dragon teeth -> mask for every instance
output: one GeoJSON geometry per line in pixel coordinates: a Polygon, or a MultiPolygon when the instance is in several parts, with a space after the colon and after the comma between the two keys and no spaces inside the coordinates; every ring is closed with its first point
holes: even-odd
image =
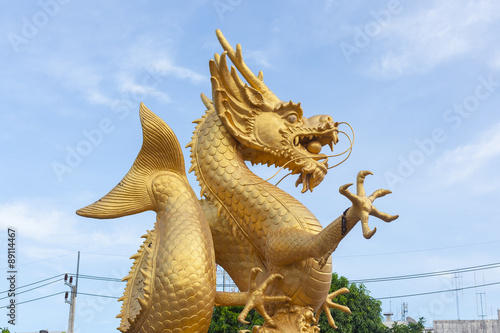
{"type": "Polygon", "coordinates": [[[328,144],[332,152],[333,152],[334,148],[333,147],[333,142],[331,141],[329,142],[328,143],[328,144]]]}

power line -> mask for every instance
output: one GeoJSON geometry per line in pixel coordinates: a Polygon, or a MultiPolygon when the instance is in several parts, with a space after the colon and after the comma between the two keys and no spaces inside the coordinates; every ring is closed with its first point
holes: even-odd
{"type": "MultiPolygon", "coordinates": [[[[54,276],[34,282],[22,286],[16,287],[16,295],[22,294],[31,291],[32,291],[60,281],[56,278],[59,278],[65,275],[64,273],[62,274],[54,275],[54,276]],[[39,284],[43,282],[49,281],[51,280],[55,280],[24,291],[17,292],[18,290],[34,285],[39,284]]],[[[123,282],[121,279],[104,277],[95,276],[87,275],[80,275],[80,278],[96,280],[114,282],[123,282]]],[[[7,293],[10,291],[8,290],[0,292],[0,294],[7,293]]],[[[1,300],[9,298],[8,296],[0,298],[1,300]]],[[[20,302],[15,304],[21,304],[20,302]]],[[[73,275],[75,274],[70,274],[73,275]]]]}
{"type": "Polygon", "coordinates": [[[126,255],[110,254],[99,253],[87,252],[82,252],[80,253],[92,255],[105,256],[119,257],[123,257],[129,259],[130,256],[126,255]]]}
{"type": "Polygon", "coordinates": [[[352,283],[361,283],[384,282],[398,280],[412,279],[430,277],[442,275],[461,273],[474,271],[479,270],[484,270],[496,268],[500,268],[500,262],[494,263],[475,266],[454,269],[439,271],[423,273],[419,273],[407,275],[393,276],[373,278],[361,279],[349,281],[352,283]]]}
{"type": "MultiPolygon", "coordinates": [[[[49,258],[36,261],[22,264],[18,264],[16,265],[17,267],[29,265],[42,262],[51,260],[67,256],[71,255],[76,253],[77,252],[74,252],[70,253],[54,257],[49,258]]],[[[7,270],[10,268],[8,267],[3,267],[5,268],[1,268],[1,270],[7,270]]]]}
{"type": "Polygon", "coordinates": [[[86,293],[79,292],[79,295],[83,295],[99,297],[108,298],[118,299],[120,297],[112,296],[102,295],[86,293]]]}
{"type": "MultiPolygon", "coordinates": [[[[382,297],[374,298],[378,300],[397,298],[402,298],[420,296],[455,291],[455,289],[446,289],[448,290],[443,290],[419,293],[402,295],[394,296],[382,297]]],[[[15,304],[18,305],[23,304],[43,299],[66,293],[64,291],[45,296],[17,303],[15,304]]],[[[88,293],[79,292],[80,295],[84,295],[88,296],[108,298],[116,299],[120,298],[116,296],[103,295],[88,293]]],[[[491,283],[474,286],[464,287],[460,289],[470,289],[478,287],[485,287],[500,284],[500,281],[491,283]]],[[[7,305],[1,307],[3,308],[7,308],[7,305]]]]}
{"type": "MultiPolygon", "coordinates": [[[[500,262],[494,263],[460,268],[440,271],[421,273],[406,275],[392,276],[351,280],[350,283],[367,283],[382,282],[400,280],[422,278],[450,274],[468,272],[479,270],[483,270],[496,268],[500,268],[500,262]]],[[[110,282],[123,283],[124,281],[118,278],[105,277],[90,275],[80,275],[80,278],[85,279],[110,282]]],[[[65,275],[63,274],[60,274],[35,282],[16,288],[19,289],[50,280],[65,275]]],[[[54,281],[47,284],[55,283],[57,281],[54,281]]],[[[7,293],[8,289],[7,291],[0,292],[1,293],[7,293]]]]}
{"type": "MultiPolygon", "coordinates": [[[[386,299],[399,298],[410,297],[426,295],[441,293],[446,292],[452,292],[456,290],[457,289],[447,289],[449,290],[444,290],[428,292],[419,293],[395,296],[384,297],[374,298],[378,300],[386,299]]],[[[470,289],[478,287],[483,287],[495,285],[500,284],[500,280],[499,282],[490,283],[481,285],[465,287],[460,288],[462,289],[470,289]]]]}
{"type": "MultiPolygon", "coordinates": [[[[88,275],[80,275],[80,278],[95,280],[114,282],[124,282],[120,279],[116,278],[103,277],[88,275]]],[[[18,290],[29,286],[38,284],[47,281],[57,278],[62,277],[66,274],[64,273],[56,275],[55,275],[51,277],[34,282],[21,286],[15,288],[18,290]]],[[[10,291],[8,290],[4,290],[6,291],[1,291],[0,294],[7,293],[10,291]]],[[[58,281],[57,280],[49,283],[48,284],[54,283],[58,281]]],[[[71,273],[70,275],[76,275],[71,273]]],[[[34,289],[29,289],[32,290],[37,288],[32,288],[34,289]]],[[[0,299],[4,299],[5,298],[0,298],[0,299]]],[[[19,294],[23,292],[18,293],[19,294]]],[[[27,291],[22,291],[25,292],[27,291]]]]}
{"type": "Polygon", "coordinates": [[[481,245],[496,243],[500,243],[500,240],[496,240],[498,241],[493,241],[478,243],[465,244],[461,245],[442,247],[424,249],[410,250],[406,251],[390,252],[380,253],[364,254],[344,255],[340,255],[334,257],[336,258],[344,258],[359,257],[378,256],[389,255],[402,254],[420,252],[432,251],[450,249],[458,248],[463,247],[467,247],[481,245]]]}
{"type": "MultiPolygon", "coordinates": [[[[62,294],[66,293],[63,291],[61,292],[55,293],[50,295],[44,296],[37,298],[21,302],[17,303],[15,303],[16,307],[18,305],[27,303],[43,299],[51,297],[62,294]]],[[[9,306],[7,305],[3,306],[0,308],[6,308],[9,306]]]]}
{"type": "MultiPolygon", "coordinates": [[[[394,296],[380,297],[374,299],[380,300],[396,298],[402,298],[420,296],[455,291],[455,289],[446,289],[448,290],[443,290],[419,293],[402,295],[394,296]]],[[[40,297],[17,303],[15,305],[19,305],[39,300],[66,293],[64,291],[40,297]]],[[[88,293],[79,292],[80,296],[81,295],[96,297],[117,299],[120,297],[115,296],[103,295],[88,293]]],[[[496,282],[485,284],[475,286],[463,287],[460,289],[470,289],[480,287],[485,287],[500,284],[500,281],[496,282]]],[[[0,307],[3,308],[7,308],[7,305],[0,307]]],[[[50,284],[54,282],[50,282],[50,284]]],[[[38,288],[32,288],[37,289],[38,288]]]]}
{"type": "MultiPolygon", "coordinates": [[[[51,282],[50,282],[33,288],[19,292],[16,292],[16,295],[22,294],[30,291],[35,290],[40,288],[60,281],[56,280],[51,282]]],[[[9,296],[5,296],[7,297],[0,298],[0,300],[8,298],[10,298],[9,296]]]]}
{"type": "Polygon", "coordinates": [[[115,282],[125,282],[121,280],[123,279],[116,278],[104,277],[88,275],[84,275],[80,274],[79,277],[85,279],[98,280],[102,281],[115,282]]]}
{"type": "MultiPolygon", "coordinates": [[[[63,292],[60,292],[44,296],[36,298],[21,302],[17,303],[17,301],[15,304],[16,306],[22,304],[31,302],[47,298],[62,294],[65,294],[65,291],[61,291],[63,292]]],[[[92,296],[96,297],[109,298],[117,299],[120,297],[115,296],[101,295],[97,294],[85,293],[80,292],[77,294],[81,295],[92,296]]],[[[9,306],[7,305],[3,306],[0,307],[1,308],[6,308],[9,306]]]]}
{"type": "MultiPolygon", "coordinates": [[[[20,289],[33,285],[43,282],[59,277],[63,276],[65,274],[57,274],[59,275],[52,276],[52,277],[37,281],[23,286],[17,287],[16,290],[20,289]]],[[[4,291],[0,292],[0,294],[9,292],[9,290],[4,291]]]]}

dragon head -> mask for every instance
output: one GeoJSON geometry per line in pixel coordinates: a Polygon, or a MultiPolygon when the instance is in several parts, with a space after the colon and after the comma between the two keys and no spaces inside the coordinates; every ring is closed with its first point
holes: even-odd
{"type": "Polygon", "coordinates": [[[321,153],[322,147],[328,145],[333,152],[333,145],[338,142],[338,124],[329,115],[318,115],[308,118],[304,117],[300,103],[284,102],[275,96],[264,83],[262,71],[256,77],[243,61],[241,47],[238,43],[235,52],[218,29],[216,35],[225,51],[220,56],[216,54],[210,62],[213,101],[216,112],[226,128],[240,143],[243,158],[253,163],[265,163],[287,168],[294,174],[300,174],[296,185],[303,184],[303,192],[314,189],[324,178],[328,169],[327,156],[321,153]],[[227,56],[234,64],[229,71],[227,63],[227,56]],[[249,84],[244,83],[238,75],[238,70],[249,84]]]}

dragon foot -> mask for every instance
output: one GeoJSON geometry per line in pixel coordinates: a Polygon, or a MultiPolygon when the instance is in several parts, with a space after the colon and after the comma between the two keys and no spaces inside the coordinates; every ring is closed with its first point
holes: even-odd
{"type": "Polygon", "coordinates": [[[287,302],[291,300],[289,296],[278,296],[264,295],[269,285],[277,279],[282,279],[283,277],[279,274],[273,274],[266,278],[266,280],[258,286],[256,282],[257,275],[263,271],[260,268],[256,267],[251,270],[249,285],[248,297],[244,308],[238,317],[238,321],[244,324],[250,324],[245,319],[250,311],[250,310],[255,309],[265,320],[268,325],[272,327],[276,327],[276,323],[266,311],[264,304],[271,302],[287,302]]]}
{"type": "Polygon", "coordinates": [[[349,293],[348,289],[344,287],[339,289],[334,292],[329,294],[322,305],[316,313],[314,322],[319,325],[319,318],[322,312],[326,314],[329,324],[332,328],[337,329],[337,327],[333,318],[330,311],[330,308],[334,308],[346,313],[351,314],[351,310],[346,306],[340,305],[332,301],[339,295],[349,293]]]}
{"type": "Polygon", "coordinates": [[[352,203],[353,214],[359,217],[362,223],[363,234],[365,238],[369,239],[374,235],[377,229],[375,227],[372,231],[368,224],[369,215],[375,216],[386,222],[390,222],[398,218],[400,215],[391,215],[386,213],[380,212],[377,208],[372,205],[373,201],[378,198],[386,195],[392,193],[390,190],[380,189],[373,192],[370,196],[366,196],[364,186],[364,180],[367,175],[372,175],[373,173],[369,171],[360,171],[357,176],[357,194],[355,195],[348,190],[352,183],[343,185],[339,189],[340,193],[348,198],[352,203]]]}
{"type": "Polygon", "coordinates": [[[311,307],[287,304],[277,309],[276,310],[273,317],[276,323],[276,327],[271,327],[266,323],[262,326],[254,326],[251,333],[320,333],[320,327],[312,323],[314,319],[314,314],[311,307]]]}

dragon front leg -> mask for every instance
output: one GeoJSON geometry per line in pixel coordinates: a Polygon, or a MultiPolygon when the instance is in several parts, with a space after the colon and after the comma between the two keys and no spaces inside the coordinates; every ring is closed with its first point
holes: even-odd
{"type": "Polygon", "coordinates": [[[376,231],[375,227],[372,231],[368,225],[368,221],[369,215],[377,217],[386,222],[390,222],[398,218],[398,215],[392,215],[381,212],[372,204],[375,199],[391,193],[391,191],[382,189],[375,191],[371,196],[366,196],[364,188],[364,180],[367,175],[372,174],[370,171],[360,171],[357,176],[357,194],[352,194],[348,188],[353,184],[347,184],[340,187],[339,192],[350,200],[353,205],[349,208],[340,216],[319,233],[315,234],[300,229],[286,228],[279,229],[268,234],[266,244],[267,262],[282,267],[305,259],[312,258],[317,259],[319,266],[323,267],[332,253],[337,247],[340,242],[361,219],[363,234],[366,239],[371,238],[376,231]]]}
{"type": "Polygon", "coordinates": [[[257,275],[263,271],[258,267],[252,269],[249,281],[249,288],[247,300],[244,308],[238,317],[238,321],[247,325],[249,322],[245,320],[250,310],[255,309],[265,320],[271,327],[276,327],[276,323],[266,311],[264,305],[269,302],[287,302],[291,300],[289,296],[273,296],[265,294],[269,285],[277,279],[282,279],[283,277],[279,274],[271,274],[263,283],[258,286],[256,282],[257,275]]]}
{"type": "Polygon", "coordinates": [[[372,231],[367,223],[370,215],[377,217],[386,222],[390,222],[398,218],[400,215],[392,215],[381,212],[373,205],[374,200],[393,192],[385,189],[375,190],[370,196],[367,196],[364,188],[364,180],[367,175],[372,175],[371,171],[360,171],[357,176],[357,190],[355,195],[348,190],[352,183],[343,185],[339,188],[339,192],[346,197],[352,202],[352,206],[345,211],[342,216],[338,218],[317,235],[317,243],[320,248],[322,253],[317,260],[321,267],[326,263],[329,257],[336,248],[340,242],[355,225],[360,219],[362,224],[363,236],[367,239],[371,238],[376,232],[376,226],[372,231]]]}
{"type": "Polygon", "coordinates": [[[319,324],[319,318],[322,312],[326,314],[329,324],[332,328],[337,329],[337,327],[330,311],[330,308],[334,308],[346,313],[351,314],[351,310],[346,306],[337,304],[332,301],[339,295],[349,293],[349,289],[343,287],[328,295],[325,301],[316,313],[314,321],[317,324],[319,324]]]}
{"type": "Polygon", "coordinates": [[[270,274],[259,286],[256,281],[258,275],[263,271],[258,267],[256,267],[251,270],[249,280],[249,287],[248,291],[242,292],[216,292],[215,306],[235,306],[244,305],[244,308],[238,317],[238,321],[244,324],[250,324],[245,319],[250,311],[254,309],[260,314],[271,327],[277,327],[275,322],[265,309],[265,304],[272,302],[288,302],[292,299],[288,296],[272,295],[266,295],[266,290],[275,280],[284,278],[279,274],[270,274]]]}

